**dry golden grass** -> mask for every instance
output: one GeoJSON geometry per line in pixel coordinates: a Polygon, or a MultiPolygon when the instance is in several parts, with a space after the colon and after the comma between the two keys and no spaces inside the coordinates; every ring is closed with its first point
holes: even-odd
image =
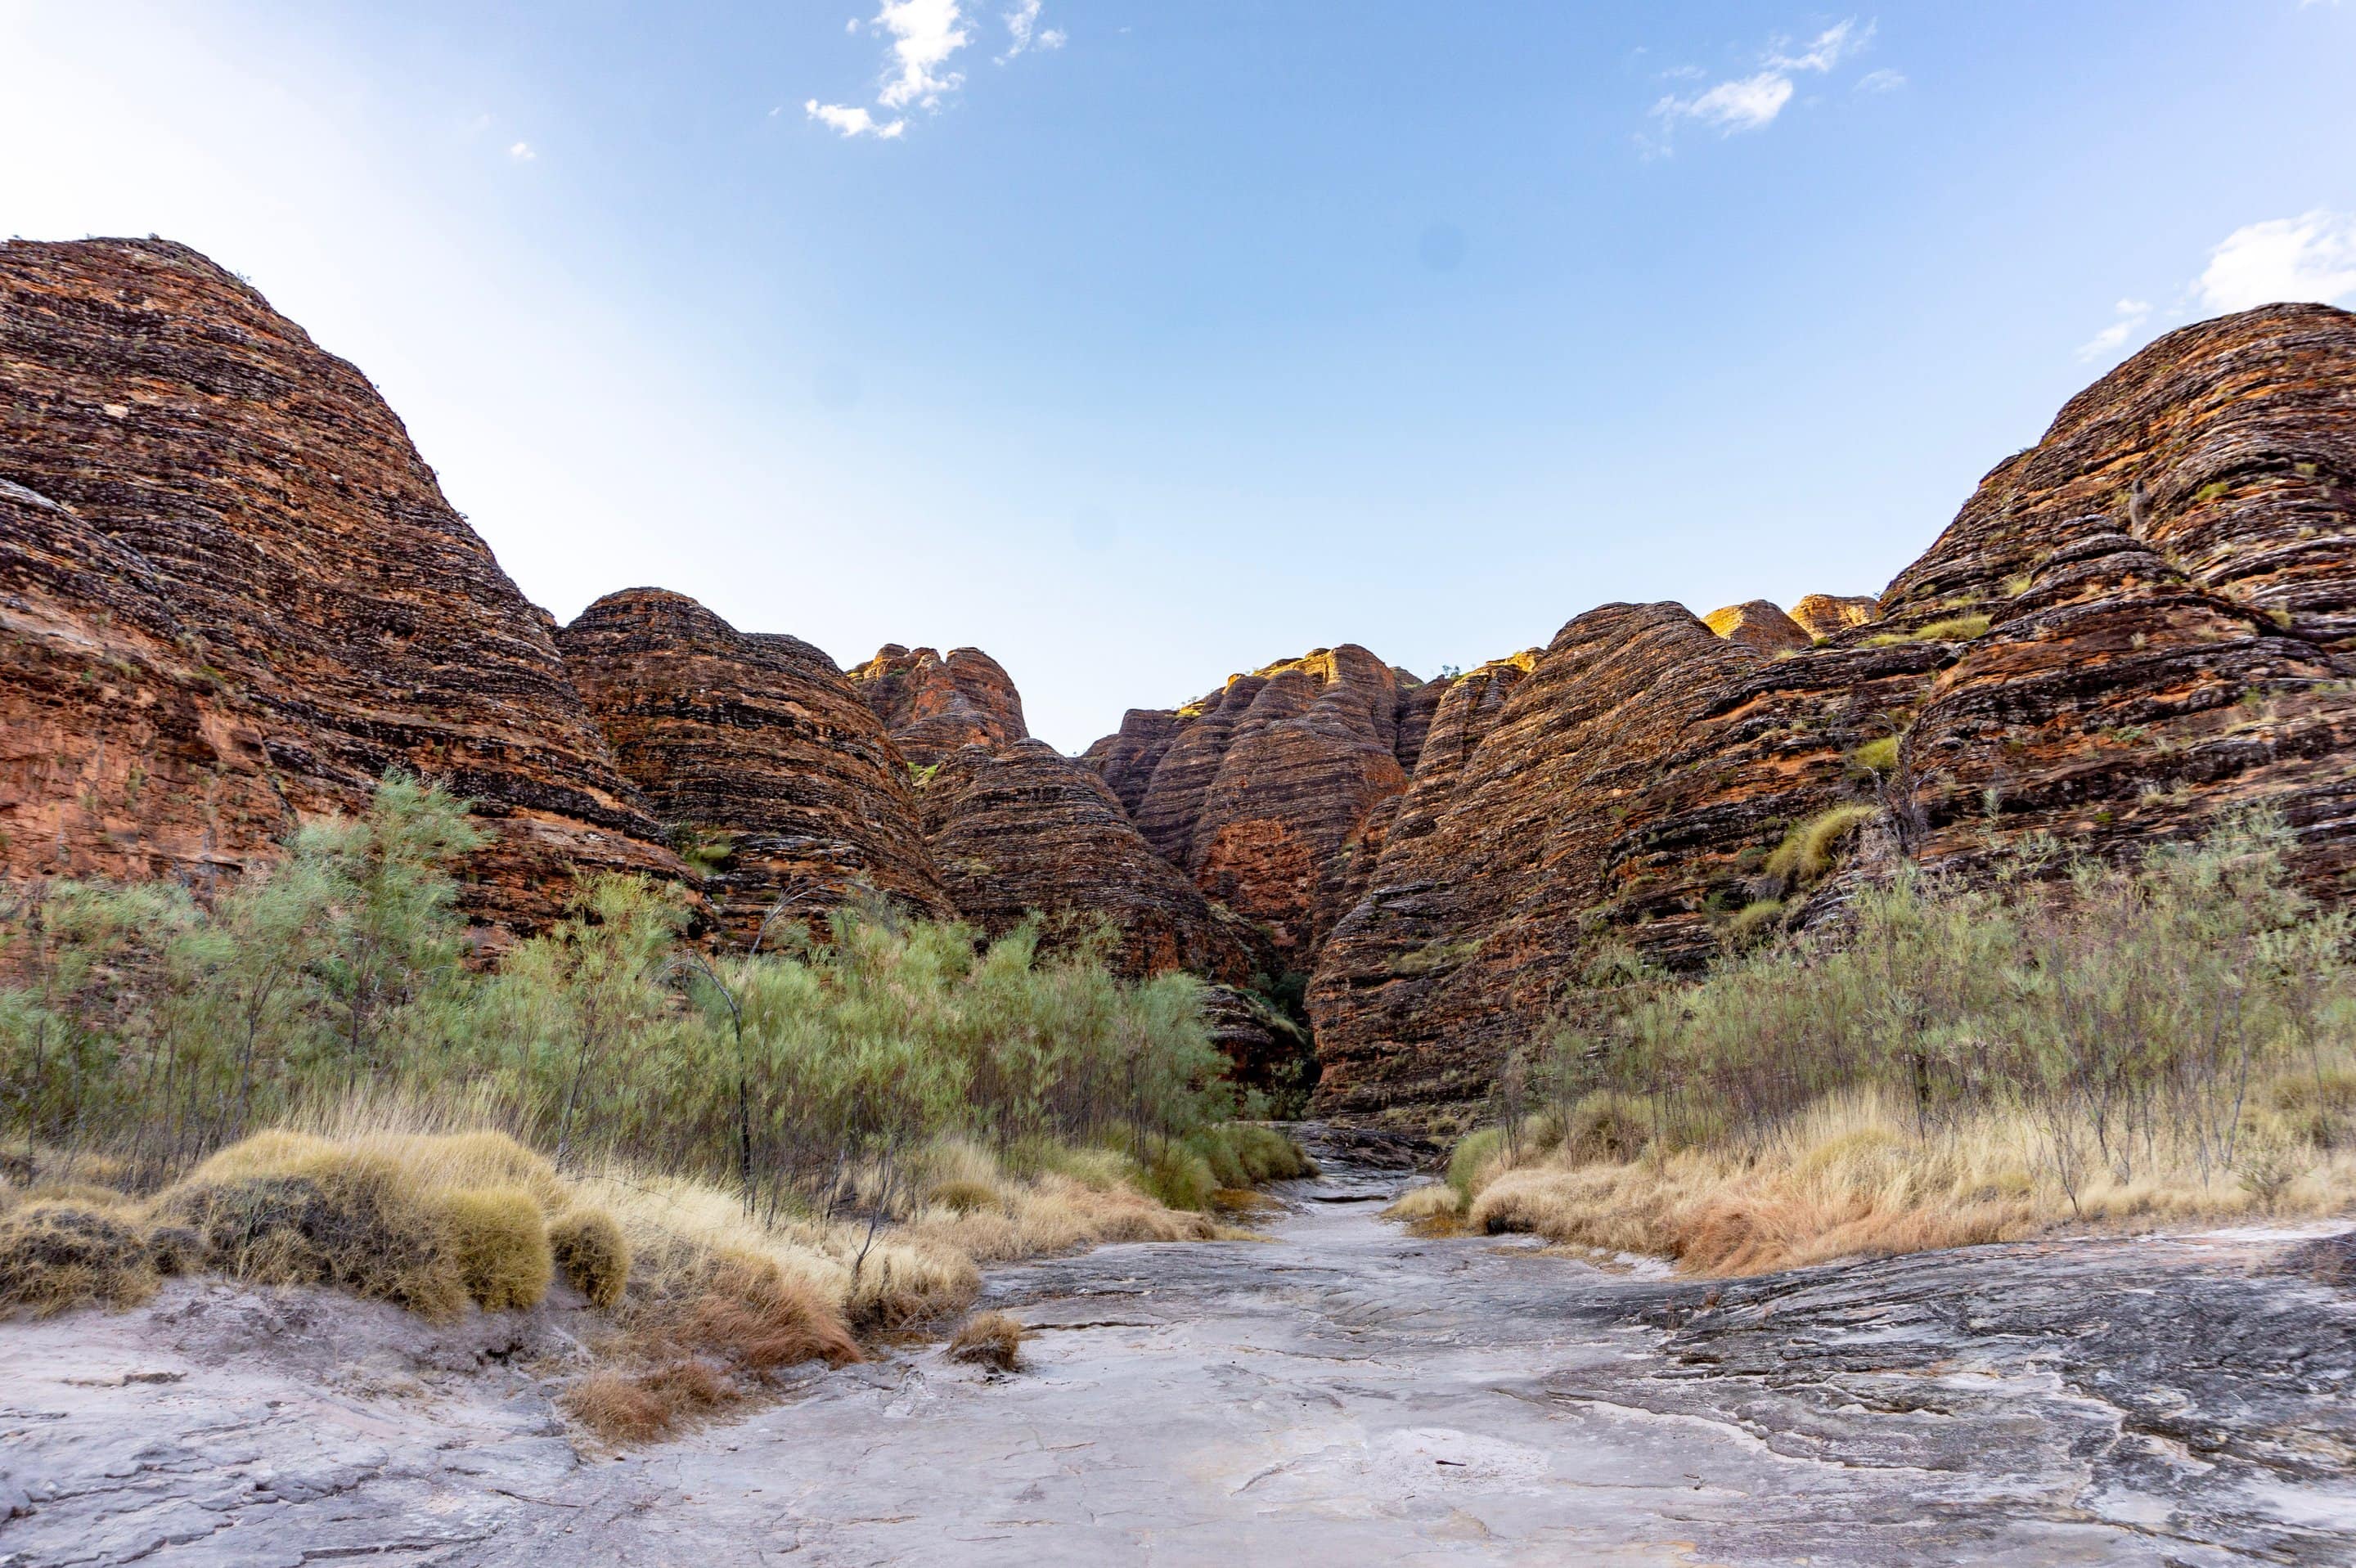
{"type": "Polygon", "coordinates": [[[610,1444],[637,1444],[662,1440],[741,1402],[747,1396],[734,1382],[698,1360],[681,1358],[630,1371],[605,1367],[592,1372],[567,1391],[560,1402],[577,1421],[610,1444]]]}
{"type": "Polygon", "coordinates": [[[446,1195],[443,1202],[449,1221],[458,1270],[468,1296],[485,1310],[514,1310],[536,1306],[548,1291],[553,1262],[546,1214],[531,1194],[519,1187],[463,1189],[446,1195]]]}
{"type": "Polygon", "coordinates": [[[1020,1321],[1003,1311],[992,1310],[974,1315],[962,1325],[948,1345],[948,1354],[954,1359],[986,1366],[1002,1372],[1012,1372],[1022,1369],[1021,1346],[1027,1334],[1020,1321]]]}
{"type": "Polygon", "coordinates": [[[17,1203],[0,1215],[0,1319],[24,1312],[38,1317],[83,1306],[132,1307],[151,1297],[158,1287],[160,1270],[143,1218],[114,1194],[112,1201],[43,1197],[17,1203]]]}
{"type": "MultiPolygon", "coordinates": [[[[1137,1167],[1111,1150],[1030,1149],[1021,1179],[980,1145],[950,1141],[925,1152],[915,1185],[866,1173],[863,1198],[883,1223],[752,1219],[739,1197],[703,1181],[614,1167],[570,1175],[509,1136],[410,1103],[348,1101],[225,1148],[145,1203],[91,1183],[0,1184],[0,1315],[135,1304],[153,1295],[161,1275],[201,1267],[262,1285],[324,1285],[445,1320],[467,1309],[512,1310],[538,1305],[559,1274],[609,1318],[609,1331],[591,1336],[592,1364],[563,1399],[580,1422],[612,1442],[650,1442],[758,1395],[772,1371],[814,1360],[838,1365],[862,1359],[854,1330],[890,1330],[950,1319],[969,1307],[980,1287],[979,1266],[1111,1242],[1203,1240],[1231,1233],[1200,1213],[1170,1210],[1137,1189],[1137,1167]]],[[[1284,1152],[1256,1136],[1237,1147],[1254,1167],[1282,1164],[1284,1152]]]]}
{"type": "Polygon", "coordinates": [[[594,1307],[610,1310],[621,1301],[632,1262],[627,1243],[614,1217],[599,1209],[574,1207],[551,1221],[547,1231],[552,1266],[594,1307]]]}
{"type": "MultiPolygon", "coordinates": [[[[1593,1146],[1563,1145],[1515,1165],[1499,1158],[1485,1163],[1462,1220],[1473,1231],[1535,1233],[1554,1243],[1672,1258],[1687,1273],[1722,1275],[1754,1274],[1852,1256],[1889,1254],[2016,1239],[2069,1224],[2132,1229],[2265,1214],[2302,1216],[2344,1212],[2356,1202],[2356,1154],[2298,1143],[2273,1111],[2253,1113],[2237,1171],[2201,1168],[2194,1149],[2145,1148],[2129,1174],[2094,1168],[2065,1185],[2052,1155],[2055,1127],[2019,1112],[1986,1112],[1947,1130],[1920,1135],[1901,1108],[1867,1093],[1818,1104],[1757,1147],[1645,1152],[1633,1158],[1593,1157],[1593,1146]],[[2262,1148],[2278,1174],[2251,1177],[2262,1148]]],[[[1394,1217],[1428,1223],[1444,1215],[1446,1188],[1426,1188],[1393,1207],[1394,1217]]],[[[2091,1130],[2062,1128],[2091,1146],[2091,1130]]]]}
{"type": "Polygon", "coordinates": [[[1111,1243],[1199,1241],[1216,1238],[1219,1229],[1205,1214],[1169,1209],[1129,1187],[1097,1189],[1072,1178],[1051,1173],[1024,1183],[1000,1179],[993,1205],[964,1211],[931,1205],[912,1214],[899,1231],[912,1242],[931,1244],[983,1264],[1012,1261],[1111,1243]]]}
{"type": "Polygon", "coordinates": [[[1463,1200],[1455,1188],[1444,1182],[1437,1182],[1409,1189],[1384,1211],[1383,1217],[1403,1222],[1417,1235],[1431,1237],[1457,1234],[1462,1230],[1463,1200]]]}

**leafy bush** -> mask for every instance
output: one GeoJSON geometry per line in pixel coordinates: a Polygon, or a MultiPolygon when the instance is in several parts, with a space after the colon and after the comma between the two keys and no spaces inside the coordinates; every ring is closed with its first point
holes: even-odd
{"type": "Polygon", "coordinates": [[[1459,1141],[1451,1153],[1446,1178],[1447,1182],[1462,1201],[1469,1202],[1486,1168],[1504,1154],[1505,1147],[1505,1131],[1499,1127],[1484,1127],[1472,1132],[1459,1141]]]}
{"type": "Polygon", "coordinates": [[[2065,861],[2034,843],[1984,886],[1961,885],[1903,868],[1887,886],[1860,892],[1844,929],[1730,960],[1697,982],[1638,970],[1587,997],[1553,1042],[1553,1091],[1567,1105],[1601,1088],[1642,1104],[1654,1138],[1670,1149],[1756,1143],[1811,1105],[1867,1091],[1904,1103],[1925,1131],[1987,1109],[2020,1110],[2049,1128],[2048,1171],[2071,1191],[2104,1168],[2117,1181],[2171,1150],[2209,1176],[2234,1168],[2244,1127],[2261,1110],[2321,1147],[2340,1136],[2352,1098],[2347,1052],[2356,1033],[2356,977],[2349,969],[2350,916],[2320,911],[2293,885],[2283,860],[2289,837],[2279,821],[2259,816],[2224,826],[2200,844],[2159,847],[2137,867],[2065,861]]]}
{"type": "MultiPolygon", "coordinates": [[[[27,893],[0,929],[0,1124],[32,1146],[121,1148],[140,1184],[157,1185],[252,1129],[361,1090],[446,1099],[456,1084],[482,1117],[525,1131],[571,1170],[617,1153],[730,1182],[772,1216],[852,1200],[861,1168],[894,1168],[946,1136],[978,1136],[1003,1149],[1025,1143],[1147,1145],[1211,1128],[1242,1108],[1203,1021],[1200,983],[1182,974],[1128,983],[1111,974],[1088,939],[1043,956],[1040,928],[1027,924],[986,945],[961,924],[908,923],[880,904],[839,912],[826,933],[759,956],[707,955],[682,943],[686,911],[675,891],[636,878],[591,879],[572,918],[514,948],[490,975],[469,971],[451,869],[483,837],[440,790],[393,775],[363,816],[306,826],[280,863],[202,908],[179,887],[60,883],[27,893]]],[[[890,1208],[892,1181],[866,1195],[890,1208]]]]}

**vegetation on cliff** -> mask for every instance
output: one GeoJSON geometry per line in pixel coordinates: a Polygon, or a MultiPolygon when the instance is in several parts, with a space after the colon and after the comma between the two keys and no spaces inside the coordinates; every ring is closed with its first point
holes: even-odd
{"type": "Polygon", "coordinates": [[[1968,884],[1909,869],[1858,899],[1843,928],[1731,958],[1697,981],[1661,975],[1619,945],[1597,950],[1577,1010],[1501,1076],[1497,1123],[1460,1145],[1447,1187],[1416,1195],[1404,1217],[1457,1219],[1485,1231],[1530,1231],[1565,1243],[1673,1256],[1696,1272],[1747,1273],[1861,1252],[1900,1251],[2013,1237],[2051,1221],[2148,1221],[2198,1214],[2334,1211],[2356,1198],[2356,987],[2347,913],[2319,910],[2286,874],[2288,835],[2277,821],[2255,816],[2124,867],[2062,859],[2051,843],[2033,840],[1985,883],[1968,884]]]}

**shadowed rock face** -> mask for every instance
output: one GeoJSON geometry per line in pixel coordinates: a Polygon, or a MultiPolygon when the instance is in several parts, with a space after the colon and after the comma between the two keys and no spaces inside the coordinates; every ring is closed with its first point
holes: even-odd
{"type": "Polygon", "coordinates": [[[1235,986],[1249,983],[1256,965],[1242,923],[1215,908],[1192,883],[1148,846],[1103,781],[1089,767],[1039,741],[1024,740],[996,752],[977,743],[948,754],[918,791],[925,837],[949,897],[961,915],[992,936],[1004,933],[1033,910],[1060,922],[1102,917],[1112,924],[1116,944],[1110,957],[1118,971],[1137,977],[1179,968],[1235,986]]]}
{"type": "Polygon", "coordinates": [[[318,348],[248,286],[190,250],[157,240],[0,244],[0,875],[215,878],[264,859],[300,818],[361,807],[385,769],[402,766],[470,798],[497,839],[466,867],[466,907],[494,927],[529,930],[562,911],[575,870],[680,871],[569,684],[544,615],[525,601],[439,489],[397,420],[358,370],[318,348]]]}
{"type": "Polygon", "coordinates": [[[1089,922],[1108,922],[1113,943],[1108,957],[1116,972],[1137,978],[1183,969],[1215,982],[1206,994],[1206,1020],[1238,1083],[1269,1092],[1296,1091],[1314,1077],[1315,1063],[1294,1028],[1243,992],[1278,969],[1266,933],[1210,899],[1149,846],[1106,783],[1085,763],[1061,754],[1044,742],[1025,739],[997,752],[976,743],[944,757],[917,791],[929,849],[958,913],[991,935],[1002,934],[1033,911],[1047,917],[1046,948],[1056,949],[1089,922]]]}
{"type": "Polygon", "coordinates": [[[1325,946],[1310,991],[1328,1108],[1355,1113],[1483,1093],[1502,1053],[1536,1034],[1601,936],[1622,938],[1655,961],[1691,967],[1719,951],[1730,914],[1751,903],[1794,925],[1820,920],[1901,850],[1933,869],[1969,873],[2032,828],[2103,855],[2197,834],[2246,805],[2282,810],[2299,837],[2298,869],[2318,891],[2344,898],[2356,873],[2356,562],[2347,517],[2356,507],[2356,316],[2323,307],[2274,306],[2166,336],[2067,405],[2042,443],[1994,471],[1946,532],[1879,600],[1880,615],[1772,659],[1668,606],[1608,606],[1575,619],[1518,674],[1494,666],[1464,678],[1443,699],[1408,791],[1379,831],[1376,862],[1325,946]],[[1765,877],[1766,856],[1792,827],[1837,806],[1865,807],[1846,867],[1811,889],[1765,877]],[[1895,737],[1894,760],[1864,749],[1895,737]]]}
{"type": "Polygon", "coordinates": [[[1416,684],[1362,647],[1347,644],[1232,678],[1220,692],[1174,712],[1131,710],[1119,733],[1098,741],[1087,754],[1156,849],[1188,872],[1205,891],[1269,931],[1283,966],[1305,970],[1344,901],[1353,855],[1344,853],[1379,804],[1399,795],[1440,703],[1445,682],[1416,684]]]}
{"type": "Polygon", "coordinates": [[[925,848],[906,767],[878,720],[823,652],[789,635],[740,633],[690,597],[660,590],[634,588],[599,600],[557,636],[569,668],[621,767],[675,833],[701,837],[716,866],[703,884],[725,931],[738,941],[749,941],[768,912],[785,899],[792,919],[818,916],[854,897],[862,883],[921,916],[947,917],[952,911],[925,848]]]}
{"type": "Polygon", "coordinates": [[[1813,635],[1770,601],[1755,600],[1718,609],[1703,618],[1706,624],[1714,634],[1771,656],[1776,652],[1807,647],[1813,643],[1813,635]]]}
{"type": "Polygon", "coordinates": [[[929,766],[962,746],[978,743],[995,750],[1028,737],[1019,694],[1004,669],[981,650],[956,648],[945,658],[930,648],[909,649],[891,644],[850,673],[853,687],[883,722],[905,757],[919,767],[929,766]]]}

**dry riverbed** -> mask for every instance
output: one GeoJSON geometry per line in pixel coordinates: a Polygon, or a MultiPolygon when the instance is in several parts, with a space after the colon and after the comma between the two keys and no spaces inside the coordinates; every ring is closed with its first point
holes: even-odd
{"type": "Polygon", "coordinates": [[[866,1367],[800,1374],[779,1404],[644,1453],[601,1451],[562,1424],[532,1364],[564,1346],[564,1306],[430,1330],[394,1310],[307,1291],[263,1294],[182,1282],[140,1310],[0,1327],[1,1563],[441,1564],[1062,1564],[1301,1563],[2356,1563],[2356,1292],[2281,1271],[2289,1240],[2267,1232],[1999,1246],[1829,1267],[1717,1285],[1620,1273],[1484,1238],[1417,1240],[1375,1216],[1403,1176],[1334,1163],[1326,1180],[1291,1185],[1270,1242],[1120,1246],[997,1272],[984,1299],[1031,1327],[1025,1372],[996,1375],[918,1346],[866,1367]]]}

